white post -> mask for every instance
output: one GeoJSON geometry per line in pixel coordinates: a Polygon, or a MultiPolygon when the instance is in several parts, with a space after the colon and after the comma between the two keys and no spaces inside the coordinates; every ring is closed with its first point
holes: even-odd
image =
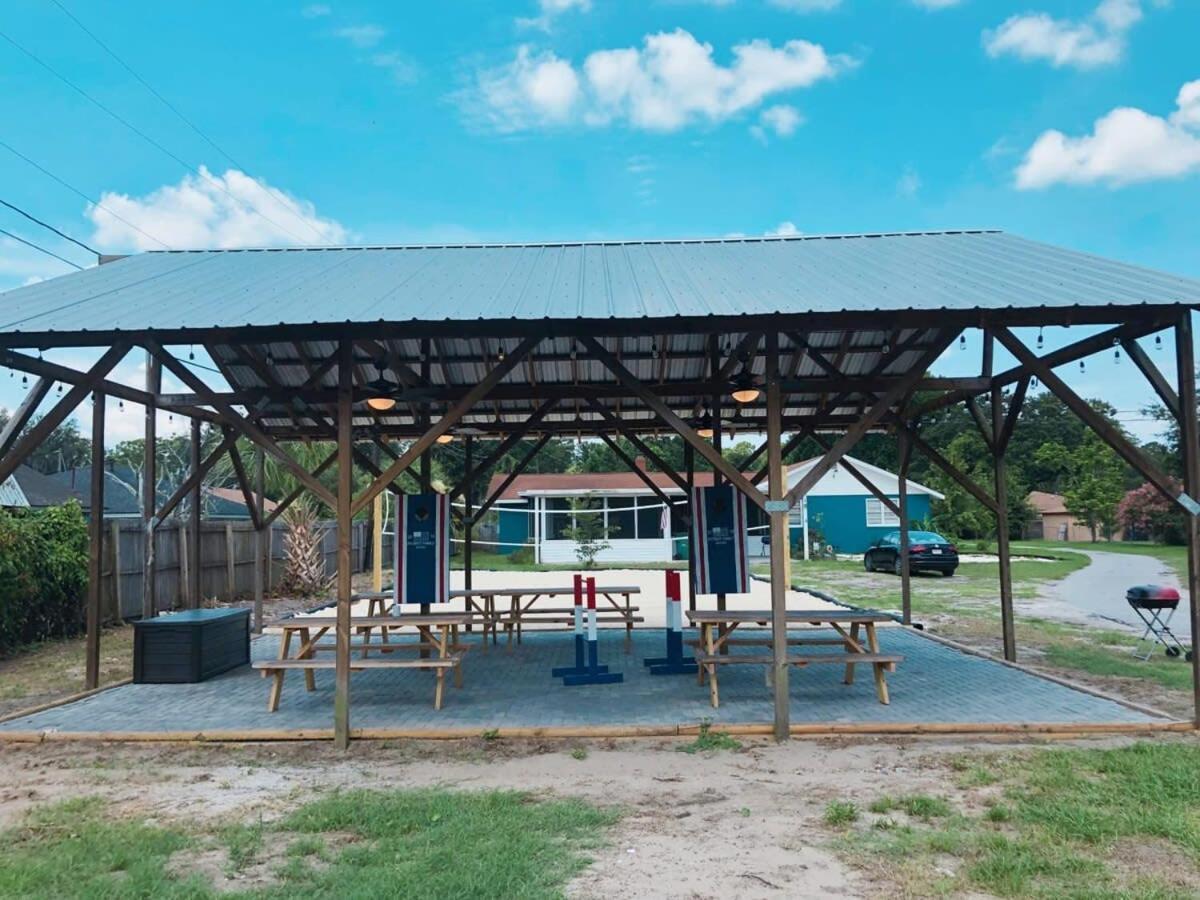
{"type": "Polygon", "coordinates": [[[807,495],[801,499],[801,510],[803,530],[804,548],[804,558],[806,561],[810,559],[810,547],[809,524],[807,504],[807,495]]]}

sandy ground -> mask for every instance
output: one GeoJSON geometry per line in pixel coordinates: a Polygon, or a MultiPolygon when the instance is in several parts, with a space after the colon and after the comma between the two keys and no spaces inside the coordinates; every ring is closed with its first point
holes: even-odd
{"type": "Polygon", "coordinates": [[[582,898],[683,898],[886,897],[886,887],[837,858],[830,849],[831,834],[821,821],[828,801],[851,798],[863,805],[883,794],[939,791],[949,775],[945,757],[968,750],[992,752],[1006,744],[939,741],[794,741],[786,745],[748,743],[741,751],[694,755],[677,752],[678,741],[636,741],[587,743],[477,742],[357,744],[344,755],[323,744],[188,746],[50,744],[0,747],[0,827],[9,826],[32,805],[74,797],[100,795],[115,811],[167,821],[250,822],[275,819],[319,791],[363,787],[383,789],[440,784],[460,789],[517,788],[543,795],[577,796],[625,811],[591,866],[570,886],[569,895],[582,898]],[[570,751],[585,747],[586,759],[574,759],[570,751]]]}
{"type": "MultiPolygon", "coordinates": [[[[665,627],[665,577],[663,571],[638,569],[604,569],[596,572],[597,588],[635,586],[641,591],[633,599],[633,605],[639,607],[638,615],[644,617],[643,627],[665,627]]],[[[559,571],[537,572],[477,571],[473,574],[473,588],[529,588],[537,586],[562,587],[572,585],[572,573],[559,571]]],[[[750,594],[727,596],[727,610],[769,610],[771,606],[769,583],[752,578],[750,594]]],[[[833,610],[842,608],[805,592],[788,590],[788,609],[833,610]]],[[[451,588],[464,588],[464,572],[451,571],[451,588]]],[[[688,573],[680,571],[683,602],[686,610],[688,586],[688,573]]],[[[354,605],[352,615],[367,615],[367,601],[362,601],[354,605]]],[[[568,606],[571,601],[565,597],[552,601],[554,606],[568,606]]],[[[712,598],[704,598],[703,609],[716,608],[712,598]]],[[[314,615],[326,616],[334,614],[331,607],[314,615]]],[[[453,607],[459,610],[462,601],[453,601],[453,607]]],[[[603,610],[604,600],[600,598],[597,605],[603,610]]],[[[624,602],[622,597],[614,595],[615,601],[624,602]]]]}

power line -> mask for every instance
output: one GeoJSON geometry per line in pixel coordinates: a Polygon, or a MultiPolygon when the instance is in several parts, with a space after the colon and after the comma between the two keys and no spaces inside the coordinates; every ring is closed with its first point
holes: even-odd
{"type": "Polygon", "coordinates": [[[304,240],[293,232],[267,216],[254,206],[231,193],[223,184],[184,160],[155,139],[151,137],[120,115],[67,78],[35,54],[28,50],[1,30],[0,37],[119,123],[183,167],[197,176],[207,181],[236,203],[247,208],[265,221],[284,232],[303,244],[304,240]]]}
{"type": "Polygon", "coordinates": [[[57,228],[45,222],[11,203],[0,198],[0,204],[14,211],[23,216],[27,219],[51,231],[66,240],[99,257],[101,254],[94,249],[80,241],[66,234],[57,228]]]}
{"type": "MultiPolygon", "coordinates": [[[[152,95],[194,132],[239,170],[249,173],[249,168],[243,165],[191,120],[177,107],[159,92],[92,31],[85,26],[65,5],[57,0],[51,0],[60,10],[152,95]]],[[[322,241],[326,237],[321,231],[299,215],[276,192],[271,190],[265,183],[254,179],[256,183],[265,194],[276,202],[278,206],[307,228],[322,241]]]]}
{"type": "Polygon", "coordinates": [[[170,245],[149,233],[89,196],[50,171],[0,138],[0,145],[19,158],[42,173],[95,207],[103,210],[114,218],[128,226],[168,250],[174,249],[170,245]]]}
{"type": "Polygon", "coordinates": [[[52,257],[75,268],[77,270],[81,270],[85,268],[57,254],[50,250],[35,243],[10,232],[0,227],[0,234],[8,237],[35,250],[52,257]]]}

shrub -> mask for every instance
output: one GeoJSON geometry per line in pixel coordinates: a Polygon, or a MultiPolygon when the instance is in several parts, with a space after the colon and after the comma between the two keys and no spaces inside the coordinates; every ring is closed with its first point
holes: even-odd
{"type": "Polygon", "coordinates": [[[87,583],[87,527],[79,504],[73,501],[63,506],[44,510],[12,514],[0,510],[0,653],[31,642],[76,634],[82,630],[84,622],[84,599],[87,583]]]}
{"type": "Polygon", "coordinates": [[[508,558],[511,563],[518,565],[528,565],[534,563],[534,553],[532,547],[521,547],[509,553],[508,558]]]}

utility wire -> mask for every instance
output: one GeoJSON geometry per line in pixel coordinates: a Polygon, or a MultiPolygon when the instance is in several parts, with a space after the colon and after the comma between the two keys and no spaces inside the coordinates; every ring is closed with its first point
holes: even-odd
{"type": "Polygon", "coordinates": [[[168,250],[174,249],[170,245],[144,230],[73,186],[32,159],[19,151],[0,138],[0,146],[4,148],[65,188],[69,190],[93,206],[104,211],[116,219],[168,250]]]}
{"type": "Polygon", "coordinates": [[[50,256],[79,270],[85,268],[57,254],[50,250],[35,243],[10,232],[0,227],[0,235],[6,236],[46,255],[50,256]]]}
{"type": "MultiPolygon", "coordinates": [[[[158,91],[102,40],[82,23],[65,5],[57,0],[51,0],[59,9],[143,87],[194,132],[238,169],[246,173],[250,172],[249,168],[243,165],[191,120],[177,107],[158,91]]],[[[265,194],[276,202],[278,206],[311,231],[320,240],[325,240],[326,235],[308,221],[297,214],[276,191],[271,190],[265,183],[254,179],[265,194]]]]}
{"type": "Polygon", "coordinates": [[[296,239],[301,245],[305,241],[290,230],[267,216],[251,204],[235,196],[223,184],[204,172],[196,168],[87,92],[16,41],[4,32],[0,30],[0,37],[119,123],[186,169],[214,186],[237,204],[248,209],[270,224],[296,239]]]}
{"type": "Polygon", "coordinates": [[[45,222],[11,203],[0,198],[0,204],[16,212],[31,221],[51,231],[66,240],[99,257],[101,255],[98,251],[84,243],[66,234],[57,228],[45,222]]]}

